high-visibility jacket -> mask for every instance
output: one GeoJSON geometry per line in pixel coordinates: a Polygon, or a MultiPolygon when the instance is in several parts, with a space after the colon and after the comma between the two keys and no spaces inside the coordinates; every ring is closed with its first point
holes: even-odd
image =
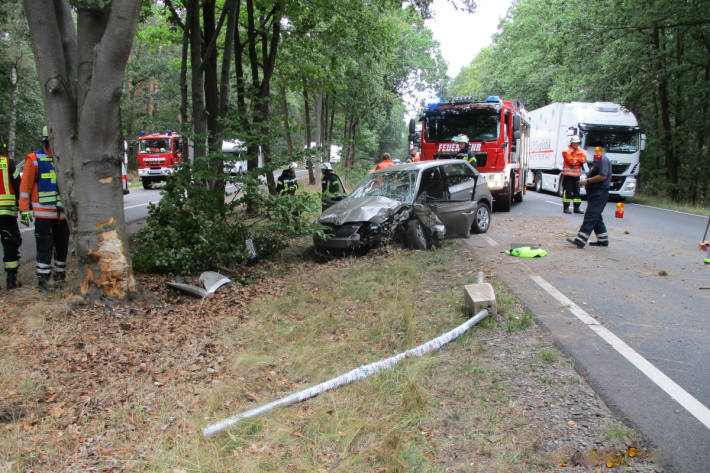
{"type": "Polygon", "coordinates": [[[322,188],[322,193],[327,194],[338,194],[342,192],[340,180],[336,174],[332,171],[325,173],[322,178],[321,182],[322,188]]]}
{"type": "Polygon", "coordinates": [[[276,187],[276,192],[281,195],[286,194],[294,195],[299,186],[297,181],[295,172],[289,169],[287,169],[282,171],[281,175],[278,177],[276,187]]]}
{"type": "Polygon", "coordinates": [[[25,158],[25,164],[23,170],[23,175],[20,187],[20,195],[19,206],[21,212],[32,210],[34,218],[53,219],[65,219],[66,217],[57,184],[56,174],[51,155],[44,149],[39,149],[28,154],[25,158]]]}
{"type": "Polygon", "coordinates": [[[585,152],[580,147],[574,148],[570,146],[562,152],[564,164],[562,174],[569,176],[577,177],[581,176],[583,169],[583,164],[587,162],[587,157],[585,152]]]}
{"type": "Polygon", "coordinates": [[[377,170],[389,167],[394,166],[394,164],[390,159],[386,159],[377,164],[375,170],[377,170]]]}
{"type": "Polygon", "coordinates": [[[17,216],[17,207],[19,192],[19,172],[16,168],[13,161],[7,157],[0,155],[0,215],[17,216]]]}

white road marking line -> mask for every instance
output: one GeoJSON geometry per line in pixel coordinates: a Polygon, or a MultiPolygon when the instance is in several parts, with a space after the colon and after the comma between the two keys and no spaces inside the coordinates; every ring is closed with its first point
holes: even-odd
{"type": "Polygon", "coordinates": [[[486,235],[481,235],[484,240],[491,246],[498,246],[498,243],[494,240],[486,235]]]}
{"type": "Polygon", "coordinates": [[[559,206],[561,206],[563,205],[559,202],[555,202],[547,200],[545,202],[559,206]]]}
{"type": "Polygon", "coordinates": [[[690,216],[699,217],[704,219],[707,218],[707,215],[702,215],[685,212],[676,210],[660,208],[658,207],[635,203],[630,203],[626,205],[645,207],[653,209],[677,213],[690,216]]]}
{"type": "Polygon", "coordinates": [[[574,315],[638,369],[667,394],[710,430],[710,410],[680,386],[662,372],[609,330],[602,326],[592,317],[539,275],[532,275],[531,279],[547,292],[574,315]]]}
{"type": "Polygon", "coordinates": [[[152,202],[145,202],[147,203],[138,204],[130,206],[125,206],[124,209],[125,210],[131,209],[139,207],[147,206],[150,203],[154,203],[152,202]]]}

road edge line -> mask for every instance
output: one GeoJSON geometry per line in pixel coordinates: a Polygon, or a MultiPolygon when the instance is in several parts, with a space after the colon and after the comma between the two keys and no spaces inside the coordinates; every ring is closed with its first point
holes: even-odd
{"type": "Polygon", "coordinates": [[[538,275],[530,275],[531,279],[556,300],[570,311],[575,316],[635,367],[707,428],[710,429],[710,410],[693,396],[652,364],[612,332],[603,326],[595,319],[578,306],[543,278],[538,275]]]}

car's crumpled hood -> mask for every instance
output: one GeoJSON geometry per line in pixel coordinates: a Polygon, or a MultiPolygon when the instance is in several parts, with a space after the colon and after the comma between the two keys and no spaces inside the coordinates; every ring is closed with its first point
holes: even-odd
{"type": "Polygon", "coordinates": [[[369,222],[377,224],[383,223],[400,209],[408,204],[382,196],[367,196],[369,197],[349,198],[343,199],[322,213],[318,220],[319,223],[341,225],[345,223],[358,222],[369,222]]]}

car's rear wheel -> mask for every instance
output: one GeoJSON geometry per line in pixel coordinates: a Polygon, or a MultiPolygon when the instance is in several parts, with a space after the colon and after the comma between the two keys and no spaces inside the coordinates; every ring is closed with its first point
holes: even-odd
{"type": "Polygon", "coordinates": [[[476,210],[476,215],[471,228],[471,232],[475,234],[485,233],[489,229],[491,218],[491,214],[489,206],[485,202],[480,202],[476,210]]]}
{"type": "Polygon", "coordinates": [[[406,244],[409,249],[427,249],[427,239],[424,228],[419,220],[414,219],[407,222],[406,231],[406,244]]]}

